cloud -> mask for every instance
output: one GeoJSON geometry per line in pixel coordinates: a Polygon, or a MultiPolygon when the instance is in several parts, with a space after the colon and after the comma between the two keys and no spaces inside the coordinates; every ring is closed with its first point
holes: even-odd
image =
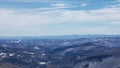
{"type": "Polygon", "coordinates": [[[120,0],[115,0],[119,2],[120,2],[120,0]]]}
{"type": "Polygon", "coordinates": [[[70,8],[71,5],[70,4],[58,3],[56,4],[51,4],[52,7],[61,8],[70,8]]]}
{"type": "Polygon", "coordinates": [[[87,4],[83,3],[81,4],[79,5],[81,6],[87,6],[87,4]]]}
{"type": "MultiPolygon", "coordinates": [[[[8,24],[10,23],[16,25],[22,25],[35,24],[39,24],[54,23],[106,23],[108,24],[112,22],[116,22],[119,23],[120,19],[119,20],[120,16],[120,9],[118,8],[101,8],[103,9],[91,10],[79,10],[75,11],[71,10],[59,10],[57,9],[44,11],[34,10],[30,11],[32,12],[27,11],[21,12],[23,11],[11,10],[1,9],[0,12],[0,23],[4,23],[8,24]]],[[[60,4],[62,5],[58,4],[60,5],[56,5],[59,6],[63,7],[65,5],[60,4]]]]}
{"type": "Polygon", "coordinates": [[[53,1],[57,1],[55,0],[5,0],[3,1],[8,1],[21,2],[40,2],[53,1]]]}
{"type": "MultiPolygon", "coordinates": [[[[62,29],[63,25],[60,29],[59,27],[59,31],[57,30],[55,30],[57,35],[57,33],[65,34],[63,33],[65,32],[67,34],[72,33],[76,34],[83,33],[88,33],[86,34],[93,33],[116,33],[120,32],[117,30],[119,30],[117,26],[120,26],[120,7],[108,7],[99,9],[91,10],[75,10],[59,9],[60,8],[66,8],[66,6],[69,7],[69,5],[61,3],[59,4],[52,4],[53,7],[49,8],[31,9],[22,10],[14,9],[0,9],[0,32],[4,34],[8,34],[5,31],[11,32],[9,30],[12,32],[16,31],[15,32],[21,31],[26,32],[28,31],[29,32],[25,34],[27,35],[35,31],[36,33],[40,31],[40,32],[44,34],[42,35],[49,34],[50,28],[53,32],[53,28],[52,30],[51,27],[44,27],[44,25],[53,25],[54,28],[54,25],[52,24],[72,24],[70,23],[77,24],[83,24],[87,23],[87,25],[84,25],[85,27],[86,28],[78,27],[77,28],[73,27],[68,29],[66,28],[70,26],[64,26],[66,27],[64,32],[62,32],[64,30],[62,29]],[[90,24],[94,25],[99,24],[97,25],[104,24],[108,24],[104,26],[95,27],[97,26],[88,27],[86,26],[90,24]],[[48,34],[47,32],[48,30],[48,34]],[[39,27],[36,27],[37,26],[39,27]],[[63,30],[60,30],[61,29],[63,30]]],[[[21,32],[20,34],[22,34],[21,32]]]]}

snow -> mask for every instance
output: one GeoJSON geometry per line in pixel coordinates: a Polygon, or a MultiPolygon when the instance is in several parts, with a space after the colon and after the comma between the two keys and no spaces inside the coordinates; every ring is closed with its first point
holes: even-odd
{"type": "Polygon", "coordinates": [[[15,54],[16,53],[13,53],[9,54],[9,56],[14,56],[15,54]]]}
{"type": "Polygon", "coordinates": [[[38,47],[34,47],[34,49],[41,49],[38,47]]]}
{"type": "Polygon", "coordinates": [[[5,53],[0,53],[1,58],[3,58],[7,57],[7,54],[5,53]]]}
{"type": "Polygon", "coordinates": [[[42,56],[45,56],[47,54],[42,54],[42,56]]]}
{"type": "Polygon", "coordinates": [[[7,54],[5,53],[0,53],[0,56],[7,54]]]}
{"type": "Polygon", "coordinates": [[[48,64],[45,62],[37,62],[42,65],[48,64]]]}

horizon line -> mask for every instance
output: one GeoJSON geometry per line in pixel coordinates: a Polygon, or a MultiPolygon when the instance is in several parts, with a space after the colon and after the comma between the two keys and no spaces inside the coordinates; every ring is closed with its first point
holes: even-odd
{"type": "Polygon", "coordinates": [[[28,35],[15,36],[10,35],[12,36],[0,36],[1,37],[44,37],[57,36],[93,36],[98,35],[105,36],[103,35],[110,36],[110,35],[115,36],[120,35],[120,34],[69,34],[71,35],[67,34],[68,35],[38,35],[34,36],[36,35],[30,35],[32,36],[28,35]]]}

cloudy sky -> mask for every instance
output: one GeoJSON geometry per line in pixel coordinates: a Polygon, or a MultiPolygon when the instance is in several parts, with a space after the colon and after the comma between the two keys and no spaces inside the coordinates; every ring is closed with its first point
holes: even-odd
{"type": "Polygon", "coordinates": [[[120,34],[120,0],[0,0],[0,36],[34,36],[53,35],[66,35],[81,34],[79,35],[88,34],[120,34]]]}

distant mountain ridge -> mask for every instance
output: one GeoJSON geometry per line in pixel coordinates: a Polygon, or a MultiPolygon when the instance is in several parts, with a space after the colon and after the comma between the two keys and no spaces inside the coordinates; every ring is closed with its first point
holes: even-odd
{"type": "Polygon", "coordinates": [[[120,35],[54,35],[52,36],[1,36],[0,39],[73,39],[86,38],[93,38],[106,37],[120,37],[120,35]]]}

